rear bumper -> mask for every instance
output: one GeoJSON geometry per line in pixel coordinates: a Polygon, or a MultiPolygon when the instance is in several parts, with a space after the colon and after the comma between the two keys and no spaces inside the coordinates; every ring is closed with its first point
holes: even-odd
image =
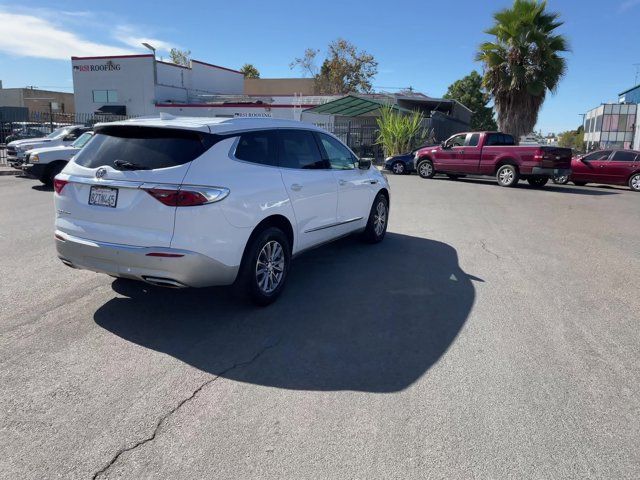
{"type": "Polygon", "coordinates": [[[549,177],[569,175],[571,174],[571,169],[563,168],[553,168],[533,167],[531,173],[534,175],[550,176],[549,177]]]}
{"type": "Polygon", "coordinates": [[[94,241],[72,236],[57,230],[55,234],[58,257],[67,265],[74,268],[84,269],[120,277],[140,280],[159,285],[174,287],[199,287],[229,285],[235,281],[239,267],[228,266],[209,257],[192,251],[158,247],[140,247],[94,241]],[[179,257],[168,257],[148,256],[148,253],[182,255],[179,257]]]}

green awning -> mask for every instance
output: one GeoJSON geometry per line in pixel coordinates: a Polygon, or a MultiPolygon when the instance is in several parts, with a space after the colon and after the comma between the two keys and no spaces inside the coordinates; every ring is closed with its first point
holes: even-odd
{"type": "MultiPolygon", "coordinates": [[[[353,95],[347,95],[347,96],[328,102],[306,110],[305,112],[330,115],[338,115],[351,117],[355,117],[369,113],[380,109],[388,104],[374,100],[368,99],[353,95]]],[[[391,106],[396,110],[411,114],[410,110],[400,108],[396,106],[391,106]]]]}

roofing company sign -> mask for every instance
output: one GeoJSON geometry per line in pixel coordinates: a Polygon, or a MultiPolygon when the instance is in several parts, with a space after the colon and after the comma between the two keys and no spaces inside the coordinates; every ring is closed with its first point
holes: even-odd
{"type": "Polygon", "coordinates": [[[97,72],[120,71],[122,66],[111,61],[108,61],[104,64],[80,65],[73,65],[73,71],[84,72],[97,72]]]}

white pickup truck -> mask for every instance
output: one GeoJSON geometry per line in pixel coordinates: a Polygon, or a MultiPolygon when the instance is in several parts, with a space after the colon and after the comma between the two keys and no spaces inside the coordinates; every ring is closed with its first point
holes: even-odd
{"type": "Polygon", "coordinates": [[[7,157],[8,163],[17,168],[23,163],[26,152],[35,148],[61,146],[67,146],[74,142],[84,132],[91,130],[90,127],[79,125],[73,125],[56,129],[50,134],[45,137],[39,138],[33,138],[13,141],[7,144],[7,157]]]}
{"type": "Polygon", "coordinates": [[[24,157],[24,162],[19,167],[28,176],[36,178],[46,185],[51,185],[55,176],[65,167],[68,162],[93,136],[93,132],[89,131],[83,133],[69,146],[62,145],[51,147],[37,148],[27,151],[24,157]]]}

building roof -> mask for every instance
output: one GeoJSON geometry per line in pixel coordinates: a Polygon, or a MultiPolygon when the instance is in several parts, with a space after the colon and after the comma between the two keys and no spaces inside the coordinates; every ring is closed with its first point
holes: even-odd
{"type": "Polygon", "coordinates": [[[620,96],[625,94],[629,92],[640,88],[640,84],[637,85],[624,91],[618,94],[620,95],[620,96]]]}
{"type": "Polygon", "coordinates": [[[410,113],[410,110],[403,109],[392,104],[351,94],[343,97],[314,107],[306,110],[304,112],[331,115],[337,115],[353,117],[372,112],[386,106],[390,106],[399,111],[410,113]]]}

